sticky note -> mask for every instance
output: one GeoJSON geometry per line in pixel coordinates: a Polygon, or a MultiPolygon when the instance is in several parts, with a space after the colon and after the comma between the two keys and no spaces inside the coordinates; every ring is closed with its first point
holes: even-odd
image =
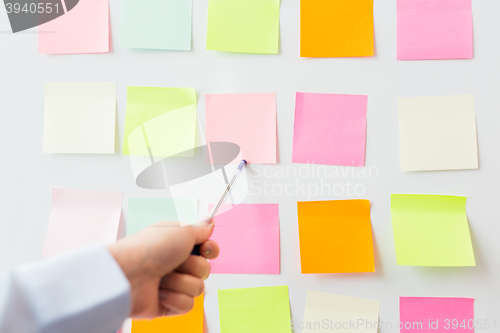
{"type": "Polygon", "coordinates": [[[304,320],[304,328],[303,332],[315,333],[326,332],[348,332],[371,333],[377,333],[379,317],[380,301],[339,295],[309,290],[307,292],[304,320]]]}
{"type": "Polygon", "coordinates": [[[300,0],[300,53],[301,57],[351,57],[374,56],[374,31],[373,8],[373,0],[300,0]]]}
{"type": "Polygon", "coordinates": [[[369,97],[365,95],[343,95],[333,94],[303,93],[297,92],[296,97],[296,102],[293,141],[292,162],[296,163],[319,164],[345,166],[364,166],[365,162],[367,102],[369,97]]]}
{"type": "Polygon", "coordinates": [[[277,163],[277,133],[276,110],[276,94],[272,93],[264,93],[262,94],[208,94],[205,96],[206,116],[206,134],[208,143],[215,142],[227,142],[239,145],[243,157],[249,163],[277,163]]]}
{"type": "Polygon", "coordinates": [[[43,153],[66,153],[111,154],[115,152],[116,100],[116,83],[45,83],[45,103],[43,153]]]}
{"type": "Polygon", "coordinates": [[[146,49],[183,50],[191,50],[192,5],[192,0],[151,0],[146,3],[139,0],[124,0],[122,3],[120,41],[120,45],[124,47],[146,49]]]}
{"type": "Polygon", "coordinates": [[[469,230],[465,207],[467,198],[456,196],[404,194],[391,194],[391,213],[396,249],[397,265],[424,266],[475,266],[475,260],[469,230]]]}
{"type": "Polygon", "coordinates": [[[203,333],[204,315],[204,296],[203,294],[195,298],[193,309],[186,314],[167,317],[161,317],[150,320],[140,320],[136,319],[132,320],[131,333],[140,333],[163,332],[172,332],[195,333],[203,333]]]}
{"type": "Polygon", "coordinates": [[[219,215],[215,219],[215,227],[211,239],[217,242],[221,250],[217,259],[210,260],[211,268],[211,274],[280,274],[279,212],[279,204],[239,204],[219,215]]]}
{"type": "Polygon", "coordinates": [[[66,189],[52,189],[52,208],[49,223],[42,254],[42,257],[49,257],[80,248],[92,244],[101,244],[103,245],[113,243],[117,240],[122,208],[122,192],[108,191],[80,190],[66,189]]]}
{"type": "Polygon", "coordinates": [[[474,332],[475,323],[474,322],[474,298],[418,297],[400,297],[399,303],[400,309],[400,319],[401,327],[400,332],[404,333],[421,332],[428,332],[443,333],[452,331],[469,332],[474,332]]]}
{"type": "Polygon", "coordinates": [[[399,99],[399,122],[401,165],[402,171],[452,170],[457,169],[475,169],[479,168],[474,99],[474,95],[464,95],[462,96],[449,96],[406,98],[399,99]]]}
{"type": "Polygon", "coordinates": [[[63,10],[67,13],[54,20],[41,25],[38,29],[38,47],[39,53],[60,54],[76,54],[109,52],[110,48],[110,34],[109,5],[108,0],[81,0],[70,10],[66,7],[72,5],[68,0],[66,6],[62,6],[56,7],[54,3],[52,5],[53,10],[63,10]]]}
{"type": "Polygon", "coordinates": [[[278,53],[279,43],[279,22],[280,0],[209,0],[208,11],[207,44],[207,49],[210,50],[245,53],[251,53],[274,54],[278,53]]]}
{"type": "Polygon", "coordinates": [[[397,0],[397,60],[455,59],[468,59],[473,57],[473,30],[471,0],[397,0]]]}
{"type": "Polygon", "coordinates": [[[195,148],[195,143],[197,117],[196,104],[197,100],[195,91],[191,88],[136,87],[127,87],[127,101],[123,148],[123,154],[130,155],[165,157],[172,156],[195,148]]]}
{"type": "Polygon", "coordinates": [[[288,291],[288,286],[277,286],[273,287],[266,287],[218,290],[220,329],[220,333],[291,333],[290,322],[290,311],[288,291]]]}
{"type": "Polygon", "coordinates": [[[302,274],[375,272],[370,212],[370,202],[366,200],[334,200],[332,201],[321,201],[297,202],[301,268],[302,274]]]}

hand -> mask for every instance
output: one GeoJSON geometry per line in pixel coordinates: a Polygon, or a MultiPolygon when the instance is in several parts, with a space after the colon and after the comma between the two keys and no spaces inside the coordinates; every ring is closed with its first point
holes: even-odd
{"type": "Polygon", "coordinates": [[[131,289],[131,312],[130,317],[139,318],[150,318],[183,314],[191,310],[194,303],[194,297],[201,295],[204,289],[204,280],[209,276],[210,266],[207,260],[216,258],[219,252],[219,248],[216,242],[209,240],[214,227],[212,218],[195,226],[180,227],[179,223],[163,222],[152,225],[139,233],[123,239],[107,247],[123,271],[130,283],[131,289]],[[195,244],[201,244],[200,252],[203,256],[195,256],[190,254],[195,244]]]}

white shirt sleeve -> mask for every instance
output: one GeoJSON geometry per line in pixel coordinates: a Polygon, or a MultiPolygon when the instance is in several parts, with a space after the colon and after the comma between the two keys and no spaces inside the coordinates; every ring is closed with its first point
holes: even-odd
{"type": "Polygon", "coordinates": [[[117,263],[107,249],[102,246],[93,246],[63,255],[47,259],[12,270],[0,278],[0,333],[13,333],[107,333],[116,332],[130,313],[130,287],[128,282],[117,263]]]}

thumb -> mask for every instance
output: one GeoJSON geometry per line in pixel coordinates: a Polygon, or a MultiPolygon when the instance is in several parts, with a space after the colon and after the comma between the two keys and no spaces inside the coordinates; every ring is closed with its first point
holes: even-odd
{"type": "Polygon", "coordinates": [[[214,227],[214,222],[212,218],[208,218],[208,219],[198,223],[199,224],[193,225],[188,227],[193,236],[195,240],[195,244],[201,244],[207,241],[211,235],[213,231],[214,227]]]}

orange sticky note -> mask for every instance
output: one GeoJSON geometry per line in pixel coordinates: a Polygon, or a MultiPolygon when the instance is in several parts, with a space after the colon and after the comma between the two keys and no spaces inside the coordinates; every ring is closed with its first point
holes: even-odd
{"type": "Polygon", "coordinates": [[[332,201],[297,202],[301,266],[302,274],[375,272],[369,200],[335,200],[332,201]]]}
{"type": "Polygon", "coordinates": [[[203,294],[195,298],[194,306],[192,310],[186,314],[177,316],[156,318],[152,320],[138,320],[134,319],[132,322],[132,326],[131,333],[140,333],[163,332],[172,332],[195,333],[203,333],[204,313],[204,296],[203,294]]]}
{"type": "Polygon", "coordinates": [[[373,10],[373,0],[301,0],[301,17],[300,21],[301,31],[301,57],[349,57],[374,56],[374,33],[373,10]]]}

